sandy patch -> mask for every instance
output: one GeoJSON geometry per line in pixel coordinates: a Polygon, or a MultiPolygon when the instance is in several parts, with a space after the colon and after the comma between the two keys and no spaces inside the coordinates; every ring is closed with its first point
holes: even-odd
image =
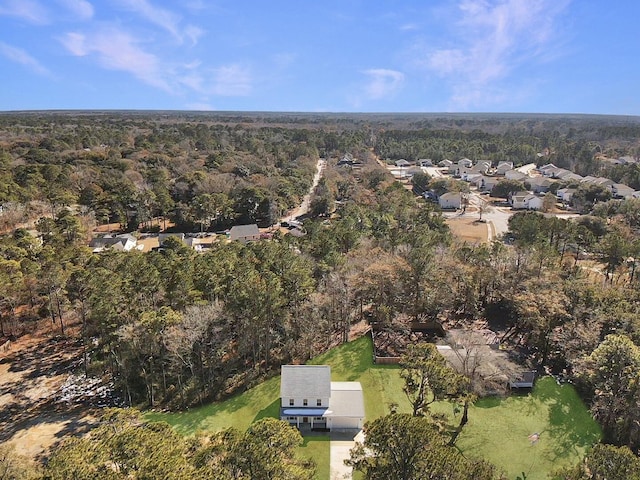
{"type": "Polygon", "coordinates": [[[458,218],[450,218],[446,219],[446,222],[450,228],[454,236],[461,241],[464,241],[475,244],[487,242],[488,238],[488,224],[483,222],[478,222],[478,218],[463,217],[458,218]]]}

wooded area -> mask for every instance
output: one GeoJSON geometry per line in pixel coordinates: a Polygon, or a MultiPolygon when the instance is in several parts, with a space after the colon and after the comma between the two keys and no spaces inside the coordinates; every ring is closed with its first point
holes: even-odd
{"type": "MultiPolygon", "coordinates": [[[[351,326],[362,321],[383,330],[407,332],[411,322],[434,320],[465,329],[480,321],[501,334],[501,342],[511,347],[524,367],[554,374],[577,385],[604,430],[607,443],[640,449],[640,289],[635,268],[640,251],[640,200],[587,199],[587,214],[567,220],[528,211],[511,216],[508,236],[488,244],[472,245],[458,242],[451,234],[438,207],[417,197],[393,179],[377,160],[405,158],[510,160],[516,164],[551,161],[581,174],[607,175],[640,189],[640,122],[617,118],[428,117],[291,115],[220,115],[156,113],[70,113],[0,114],[0,205],[0,346],[51,322],[58,336],[75,338],[81,346],[83,373],[113,383],[113,405],[178,409],[229,396],[273,375],[282,363],[302,362],[347,339],[351,326]],[[269,228],[297,205],[310,187],[318,157],[328,161],[300,237],[274,229],[272,239],[245,244],[218,240],[202,254],[171,238],[157,252],[92,252],[87,246],[96,226],[109,223],[137,235],[144,231],[214,232],[251,222],[269,228]],[[622,165],[606,161],[623,156],[635,159],[622,165]],[[359,164],[338,165],[346,153],[359,164]]],[[[68,451],[79,456],[89,447],[83,439],[56,452],[50,464],[62,469],[68,451]]],[[[200,447],[177,445],[186,471],[199,468],[200,447]]],[[[216,468],[234,453],[216,451],[216,468]]],[[[564,478],[583,478],[577,470],[564,478]]],[[[423,177],[425,185],[439,181],[423,177]]],[[[48,478],[65,478],[52,472],[48,478]]]]}

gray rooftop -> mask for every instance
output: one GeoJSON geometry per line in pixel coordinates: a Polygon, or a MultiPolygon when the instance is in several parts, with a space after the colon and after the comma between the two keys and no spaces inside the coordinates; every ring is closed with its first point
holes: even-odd
{"type": "Polygon", "coordinates": [[[360,382],[331,382],[331,395],[328,412],[324,416],[347,417],[352,417],[361,418],[365,417],[363,393],[360,382]]]}
{"type": "Polygon", "coordinates": [[[260,232],[257,224],[251,224],[247,225],[239,225],[233,226],[230,230],[229,234],[231,240],[255,236],[259,236],[260,232]]]}
{"type": "Polygon", "coordinates": [[[326,365],[281,365],[281,385],[280,394],[281,398],[329,398],[331,395],[331,373],[330,366],[326,365]]]}

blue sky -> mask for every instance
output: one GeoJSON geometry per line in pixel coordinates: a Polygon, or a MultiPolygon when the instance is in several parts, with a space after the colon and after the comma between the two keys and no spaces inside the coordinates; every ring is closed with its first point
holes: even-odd
{"type": "Polygon", "coordinates": [[[73,109],[136,109],[373,112],[518,112],[640,114],[640,36],[637,32],[640,4],[637,0],[377,0],[0,0],[0,110],[73,109]]]}

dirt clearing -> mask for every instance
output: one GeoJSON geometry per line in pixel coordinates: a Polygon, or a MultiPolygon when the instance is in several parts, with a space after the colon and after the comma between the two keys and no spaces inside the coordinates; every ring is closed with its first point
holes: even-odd
{"type": "Polygon", "coordinates": [[[76,401],[62,396],[62,387],[67,384],[72,372],[78,369],[81,349],[73,339],[54,336],[50,330],[24,336],[12,342],[10,351],[0,354],[0,443],[7,443],[13,445],[18,453],[37,460],[47,453],[51,447],[68,435],[78,434],[88,430],[95,421],[92,413],[94,409],[86,403],[76,401]]]}
{"type": "Polygon", "coordinates": [[[464,216],[466,217],[452,218],[446,219],[446,222],[450,228],[454,236],[461,241],[463,241],[475,244],[483,243],[488,241],[488,223],[483,222],[479,222],[477,218],[471,218],[464,216]]]}

